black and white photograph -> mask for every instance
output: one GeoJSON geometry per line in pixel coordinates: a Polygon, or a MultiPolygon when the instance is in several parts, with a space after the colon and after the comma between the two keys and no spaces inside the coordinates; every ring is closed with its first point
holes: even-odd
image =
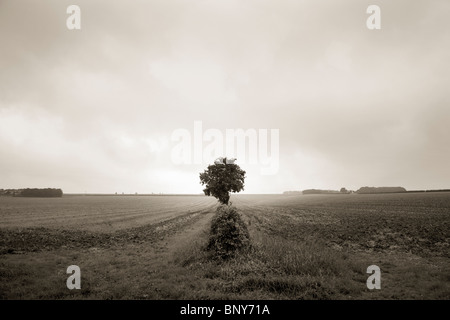
{"type": "Polygon", "coordinates": [[[161,303],[176,300],[176,305],[164,304],[169,316],[185,318],[219,318],[225,316],[277,316],[276,301],[289,301],[293,305],[301,300],[342,301],[450,300],[450,2],[446,0],[128,0],[0,0],[0,300],[113,300],[161,303]]]}

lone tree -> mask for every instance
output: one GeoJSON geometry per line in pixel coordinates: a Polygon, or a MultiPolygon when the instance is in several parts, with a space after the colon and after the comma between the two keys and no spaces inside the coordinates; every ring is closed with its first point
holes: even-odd
{"type": "Polygon", "coordinates": [[[230,197],[230,192],[239,192],[244,189],[244,181],[246,172],[233,162],[237,159],[218,158],[213,165],[209,165],[207,169],[202,173],[200,173],[200,183],[207,186],[203,191],[208,196],[213,195],[222,204],[228,205],[230,197]]]}

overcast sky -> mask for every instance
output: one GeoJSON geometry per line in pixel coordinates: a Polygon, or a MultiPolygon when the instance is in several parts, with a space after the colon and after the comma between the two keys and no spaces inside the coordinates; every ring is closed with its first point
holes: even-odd
{"type": "Polygon", "coordinates": [[[198,175],[215,159],[198,164],[176,164],[171,154],[176,143],[170,139],[175,130],[184,129],[194,134],[194,121],[202,121],[202,130],[215,129],[225,133],[227,129],[279,130],[279,164],[276,174],[262,175],[261,165],[238,158],[237,162],[247,173],[245,193],[273,193],[311,188],[355,190],[363,186],[402,186],[410,190],[450,188],[450,30],[449,26],[450,0],[372,0],[316,1],[235,0],[83,1],[44,0],[40,1],[0,0],[0,188],[57,187],[68,193],[159,193],[202,193],[198,175]],[[81,30],[68,30],[66,8],[75,3],[81,8],[81,30]],[[366,8],[372,4],[381,7],[381,30],[368,30],[366,8]]]}

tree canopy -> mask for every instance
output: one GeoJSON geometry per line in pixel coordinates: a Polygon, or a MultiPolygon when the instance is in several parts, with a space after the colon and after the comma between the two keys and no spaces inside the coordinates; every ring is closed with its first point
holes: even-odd
{"type": "Polygon", "coordinates": [[[241,169],[238,165],[234,163],[235,158],[231,161],[226,158],[220,158],[213,164],[208,166],[206,170],[202,173],[200,173],[200,183],[205,186],[204,193],[208,196],[213,196],[218,199],[219,202],[227,205],[230,198],[230,192],[236,193],[244,190],[245,171],[241,169]]]}

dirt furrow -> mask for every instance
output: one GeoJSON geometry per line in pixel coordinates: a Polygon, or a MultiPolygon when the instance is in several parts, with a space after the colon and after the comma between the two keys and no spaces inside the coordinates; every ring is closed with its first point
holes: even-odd
{"type": "Polygon", "coordinates": [[[159,222],[109,233],[96,232],[76,230],[61,230],[41,227],[37,228],[11,229],[0,229],[0,254],[14,254],[54,250],[60,248],[86,248],[97,247],[106,248],[114,246],[123,246],[130,243],[149,243],[158,241],[170,236],[195,223],[212,210],[208,208],[202,210],[185,213],[176,217],[159,222]]]}

